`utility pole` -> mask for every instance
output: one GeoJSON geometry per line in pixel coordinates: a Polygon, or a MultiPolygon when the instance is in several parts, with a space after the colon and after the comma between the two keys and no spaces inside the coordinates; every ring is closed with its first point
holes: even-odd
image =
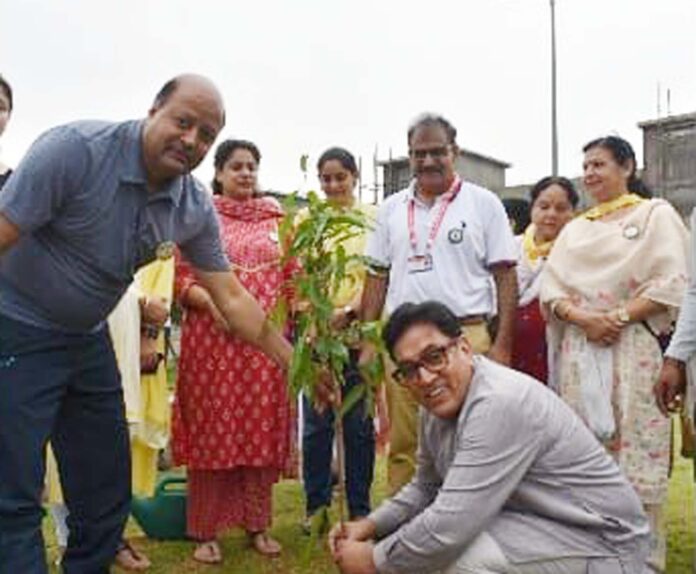
{"type": "Polygon", "coordinates": [[[373,185],[374,189],[373,204],[377,204],[379,200],[379,195],[378,172],[378,145],[376,142],[373,155],[373,161],[372,165],[373,169],[373,185]]]}
{"type": "Polygon", "coordinates": [[[551,22],[551,71],[552,93],[551,111],[552,115],[552,175],[558,176],[558,144],[557,121],[557,87],[556,64],[556,41],[555,18],[555,0],[550,0],[551,22]]]}
{"type": "Polygon", "coordinates": [[[362,203],[362,194],[363,190],[362,177],[362,156],[358,156],[358,180],[357,184],[358,194],[358,203],[362,203]]]}

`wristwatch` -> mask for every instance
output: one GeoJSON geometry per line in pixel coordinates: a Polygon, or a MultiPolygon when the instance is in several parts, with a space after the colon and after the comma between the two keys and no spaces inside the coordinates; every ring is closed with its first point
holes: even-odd
{"type": "Polygon", "coordinates": [[[625,305],[620,305],[616,310],[617,319],[621,322],[623,326],[627,325],[631,322],[631,318],[629,313],[625,305]]]}

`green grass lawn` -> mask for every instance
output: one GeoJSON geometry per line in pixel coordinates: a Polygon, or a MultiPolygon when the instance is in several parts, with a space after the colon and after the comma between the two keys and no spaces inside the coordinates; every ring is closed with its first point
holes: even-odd
{"type": "MultiPolygon", "coordinates": [[[[202,565],[192,559],[193,544],[185,541],[173,542],[151,541],[143,537],[142,533],[135,524],[129,525],[129,533],[135,546],[144,551],[153,563],[153,567],[146,572],[150,574],[236,573],[245,574],[318,574],[326,572],[336,572],[324,544],[318,542],[313,549],[309,546],[309,537],[303,534],[300,525],[305,512],[301,484],[294,480],[285,480],[274,488],[274,521],[271,533],[283,546],[282,557],[271,559],[260,556],[249,547],[246,535],[240,530],[232,531],[222,539],[223,564],[219,566],[202,565]]],[[[373,488],[373,501],[377,502],[383,498],[386,487],[385,478],[385,460],[380,458],[377,465],[376,479],[373,488]]],[[[56,547],[51,525],[47,518],[44,529],[49,559],[52,563],[56,556],[56,547]]],[[[115,567],[114,573],[125,572],[115,567]]],[[[54,568],[49,572],[57,574],[58,570],[54,568]]]]}
{"type": "MultiPolygon", "coordinates": [[[[196,563],[191,557],[193,546],[190,542],[161,542],[146,540],[135,524],[129,527],[129,532],[138,548],[142,549],[151,559],[153,566],[148,572],[152,574],[232,573],[247,574],[316,574],[336,572],[323,545],[318,544],[307,561],[305,557],[309,539],[301,533],[300,524],[303,514],[303,501],[301,485],[296,481],[285,481],[276,486],[274,494],[274,523],[271,534],[283,545],[284,550],[281,558],[271,559],[260,556],[249,548],[246,537],[241,531],[232,531],[222,539],[224,562],[219,566],[207,566],[196,563]]],[[[692,559],[694,552],[694,487],[691,461],[676,456],[673,476],[671,480],[668,506],[669,548],[667,574],[692,574],[692,559]]],[[[377,502],[383,498],[385,490],[385,469],[384,458],[379,458],[377,468],[377,475],[373,490],[373,501],[377,502]]],[[[56,547],[48,523],[45,529],[49,558],[55,559],[56,547]]],[[[113,572],[123,572],[115,568],[113,572]]]]}
{"type": "MultiPolygon", "coordinates": [[[[694,483],[693,462],[689,459],[682,458],[679,454],[680,444],[679,436],[677,436],[673,474],[671,478],[667,507],[668,525],[668,549],[667,574],[690,574],[694,572],[692,565],[694,554],[694,483]]],[[[678,428],[679,424],[674,425],[678,428]]]]}

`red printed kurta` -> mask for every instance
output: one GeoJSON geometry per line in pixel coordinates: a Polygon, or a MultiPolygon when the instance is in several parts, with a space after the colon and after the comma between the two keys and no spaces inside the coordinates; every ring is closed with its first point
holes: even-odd
{"type": "MultiPolygon", "coordinates": [[[[512,368],[530,375],[546,384],[548,375],[547,362],[546,323],[541,313],[539,301],[539,294],[545,258],[544,253],[538,252],[535,256],[525,251],[525,241],[524,236],[517,236],[517,242],[519,251],[516,269],[518,282],[519,296],[519,303],[516,313],[515,328],[512,353],[512,368]]],[[[533,228],[526,230],[525,234],[533,232],[533,228]]]]}
{"type": "MultiPolygon", "coordinates": [[[[217,470],[241,467],[272,468],[284,471],[291,453],[292,419],[284,376],[280,368],[255,347],[216,328],[209,313],[185,307],[183,319],[176,394],[173,410],[173,451],[176,464],[184,464],[194,470],[217,470]]],[[[222,240],[228,257],[240,281],[266,312],[272,309],[286,281],[289,271],[281,268],[277,229],[278,218],[283,216],[276,201],[266,198],[254,198],[242,202],[223,197],[214,197],[220,220],[222,240]]],[[[178,260],[175,286],[179,297],[194,284],[195,279],[186,263],[178,260]]]]}
{"type": "Polygon", "coordinates": [[[517,308],[516,316],[511,367],[516,370],[523,372],[546,384],[548,372],[547,367],[546,324],[541,312],[538,298],[525,305],[517,308]]]}

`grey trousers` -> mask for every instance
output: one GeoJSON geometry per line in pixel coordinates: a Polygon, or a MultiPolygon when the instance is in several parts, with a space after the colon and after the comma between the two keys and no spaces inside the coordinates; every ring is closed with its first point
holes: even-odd
{"type": "Polygon", "coordinates": [[[594,574],[643,574],[651,571],[644,568],[642,564],[629,564],[619,558],[608,557],[604,558],[563,557],[546,559],[522,564],[512,564],[506,557],[497,542],[488,533],[483,532],[471,543],[455,562],[445,569],[441,574],[594,574]]]}

